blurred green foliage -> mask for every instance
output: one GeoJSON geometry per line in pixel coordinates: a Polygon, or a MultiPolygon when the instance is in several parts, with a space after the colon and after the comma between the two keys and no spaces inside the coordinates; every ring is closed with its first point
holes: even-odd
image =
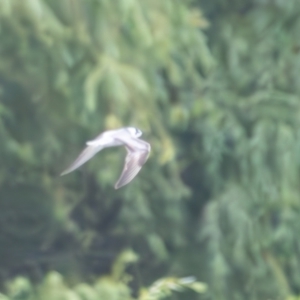
{"type": "MultiPolygon", "coordinates": [[[[53,271],[46,275],[43,281],[37,286],[33,286],[31,282],[25,277],[18,277],[7,283],[8,297],[0,294],[0,299],[17,300],[37,300],[41,299],[50,300],[94,300],[98,299],[109,300],[131,300],[135,299],[142,300],[155,300],[165,298],[175,292],[182,292],[187,289],[200,293],[204,293],[207,289],[205,284],[195,281],[194,277],[178,278],[165,278],[153,283],[150,287],[142,289],[137,297],[133,298],[130,294],[130,290],[126,283],[130,276],[122,271],[117,278],[114,273],[108,276],[104,276],[99,279],[92,285],[84,283],[80,283],[72,287],[68,286],[64,279],[59,273],[53,271]]],[[[132,262],[133,252],[129,250],[125,250],[118,258],[114,265],[118,269],[123,269],[126,264],[132,262]]]]}
{"type": "MultiPolygon", "coordinates": [[[[9,299],[39,299],[52,280],[61,288],[51,288],[54,294],[48,299],[120,299],[132,298],[132,293],[140,292],[139,299],[159,299],[163,296],[177,298],[169,291],[181,289],[181,277],[192,275],[207,283],[212,299],[296,299],[300,293],[300,248],[298,235],[300,230],[299,168],[300,162],[300,89],[299,0],[241,0],[186,1],[168,0],[114,0],[0,0],[0,135],[2,142],[0,149],[0,274],[1,284],[9,299]],[[151,157],[141,172],[131,184],[117,191],[112,188],[122,168],[124,153],[119,149],[104,151],[79,170],[63,178],[57,176],[77,155],[86,142],[104,130],[129,125],[143,129],[145,139],[153,145],[151,157]],[[12,285],[24,286],[26,296],[19,298],[12,285]],[[119,263],[123,253],[130,253],[127,264],[119,263]],[[125,268],[132,278],[124,281],[125,268]],[[123,252],[130,247],[134,252],[123,252]],[[154,282],[151,288],[141,291],[154,282]]],[[[180,294],[180,299],[190,299],[196,295],[180,294]]],[[[206,290],[205,285],[197,282],[198,292],[206,290]]]]}

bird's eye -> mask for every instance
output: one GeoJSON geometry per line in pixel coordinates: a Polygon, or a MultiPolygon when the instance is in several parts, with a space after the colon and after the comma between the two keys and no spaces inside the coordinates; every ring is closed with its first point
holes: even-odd
{"type": "Polygon", "coordinates": [[[135,128],[136,132],[134,133],[139,134],[140,130],[139,132],[139,129],[135,128]]]}

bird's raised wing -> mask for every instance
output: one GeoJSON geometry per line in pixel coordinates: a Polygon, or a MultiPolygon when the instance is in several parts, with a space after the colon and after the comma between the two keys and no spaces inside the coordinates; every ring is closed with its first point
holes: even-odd
{"type": "Polygon", "coordinates": [[[115,190],[129,183],[138,173],[141,169],[144,164],[148,159],[151,148],[150,144],[142,140],[135,138],[121,137],[115,138],[120,141],[124,144],[127,151],[127,155],[125,161],[124,167],[120,177],[115,185],[115,190]]]}
{"type": "Polygon", "coordinates": [[[103,146],[87,146],[80,154],[77,158],[67,169],[63,171],[60,175],[65,175],[73,171],[82,165],[90,159],[98,152],[103,149],[103,146]]]}

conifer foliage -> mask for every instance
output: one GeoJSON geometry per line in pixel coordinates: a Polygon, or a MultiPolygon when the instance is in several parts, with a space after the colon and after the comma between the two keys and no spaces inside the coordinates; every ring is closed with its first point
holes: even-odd
{"type": "Polygon", "coordinates": [[[121,0],[116,1],[100,0],[0,0],[0,136],[2,141],[0,149],[0,278],[4,299],[45,299],[51,289],[54,294],[46,299],[130,299],[160,299],[164,297],[191,299],[193,291],[218,299],[296,299],[300,292],[300,259],[299,246],[300,218],[299,175],[300,155],[300,87],[299,2],[278,0],[233,1],[121,0]],[[87,141],[105,130],[130,125],[144,131],[143,138],[151,143],[152,153],[145,166],[131,184],[117,191],[112,188],[121,171],[125,153],[121,149],[105,150],[79,170],[65,177],[59,177],[60,172],[77,156],[87,141]],[[196,276],[205,284],[185,276],[196,276]],[[173,294],[190,288],[190,293],[173,294]]]}

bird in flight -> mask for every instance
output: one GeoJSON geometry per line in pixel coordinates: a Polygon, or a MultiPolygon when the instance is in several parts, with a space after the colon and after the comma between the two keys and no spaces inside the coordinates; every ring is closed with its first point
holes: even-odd
{"type": "Polygon", "coordinates": [[[142,135],[142,131],[133,127],[125,127],[119,129],[106,131],[97,136],[96,138],[90,141],[86,142],[87,147],[83,150],[74,162],[65,170],[61,174],[61,176],[70,173],[85,163],[101,150],[105,148],[119,146],[125,146],[127,153],[123,170],[119,178],[114,187],[117,189],[129,183],[138,173],[147,160],[148,159],[151,148],[150,144],[138,138],[142,135]]]}

